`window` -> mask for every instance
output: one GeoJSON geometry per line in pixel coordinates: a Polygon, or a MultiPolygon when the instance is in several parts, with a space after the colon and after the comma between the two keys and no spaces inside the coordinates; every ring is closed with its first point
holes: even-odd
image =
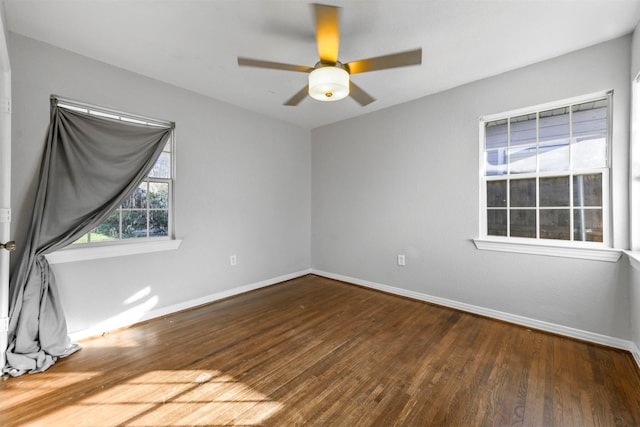
{"type": "Polygon", "coordinates": [[[560,242],[578,245],[610,245],[609,204],[609,165],[611,106],[611,92],[596,95],[481,119],[481,213],[480,236],[485,238],[516,242],[553,243],[560,242]]]}
{"type": "MultiPolygon", "coordinates": [[[[140,241],[144,239],[167,238],[172,236],[172,196],[174,139],[172,134],[150,173],[134,192],[127,197],[119,208],[115,211],[102,223],[76,241],[73,245],[94,244],[110,242],[134,241],[140,241]]],[[[146,126],[152,126],[171,127],[171,123],[160,121],[83,104],[77,102],[58,99],[58,106],[114,120],[118,120],[146,126]]]]}

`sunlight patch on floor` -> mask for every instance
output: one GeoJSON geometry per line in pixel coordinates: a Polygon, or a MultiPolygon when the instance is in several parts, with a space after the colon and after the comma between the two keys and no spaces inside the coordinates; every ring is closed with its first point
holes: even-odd
{"type": "Polygon", "coordinates": [[[136,347],[140,345],[140,342],[135,337],[124,334],[105,334],[102,336],[93,337],[80,341],[85,350],[96,348],[119,348],[136,347]]]}
{"type": "Polygon", "coordinates": [[[101,375],[100,372],[59,373],[54,373],[46,372],[35,375],[29,375],[24,378],[18,377],[4,384],[0,391],[0,413],[8,408],[21,403],[23,399],[22,395],[15,392],[22,390],[32,396],[45,399],[47,395],[58,392],[62,388],[74,385],[74,384],[91,380],[91,378],[101,375]]]}
{"type": "MultiPolygon", "coordinates": [[[[259,425],[282,408],[282,404],[230,376],[218,371],[190,370],[173,371],[163,370],[149,372],[124,383],[118,384],[95,393],[90,392],[86,398],[76,400],[55,412],[46,415],[47,425],[56,425],[70,419],[74,420],[74,425],[79,426],[107,427],[120,425],[141,427],[146,426],[199,426],[228,424],[259,425]]],[[[33,425],[38,425],[37,419],[33,425]]]]}

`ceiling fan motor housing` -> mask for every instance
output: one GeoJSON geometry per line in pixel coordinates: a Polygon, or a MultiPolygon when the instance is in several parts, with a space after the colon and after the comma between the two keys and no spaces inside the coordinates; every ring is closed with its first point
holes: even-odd
{"type": "Polygon", "coordinates": [[[309,86],[308,93],[314,99],[322,101],[336,101],[344,98],[349,95],[349,73],[341,63],[331,64],[326,64],[319,62],[308,76],[309,86]]]}

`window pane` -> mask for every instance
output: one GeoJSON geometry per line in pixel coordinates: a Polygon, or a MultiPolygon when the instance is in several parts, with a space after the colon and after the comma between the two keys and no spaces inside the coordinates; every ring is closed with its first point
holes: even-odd
{"type": "Polygon", "coordinates": [[[602,137],[603,138],[577,138],[572,145],[573,167],[575,170],[593,168],[606,167],[606,161],[607,157],[606,148],[606,138],[602,137]]]}
{"type": "Polygon", "coordinates": [[[570,115],[569,106],[557,109],[540,112],[539,127],[539,171],[563,171],[569,168],[570,115]]]}
{"type": "Polygon", "coordinates": [[[170,153],[162,152],[148,176],[155,178],[171,178],[171,163],[170,159],[171,157],[170,153]]]}
{"type": "Polygon", "coordinates": [[[552,171],[565,171],[569,169],[570,155],[570,150],[569,139],[566,140],[552,141],[540,143],[539,150],[539,169],[541,172],[552,171]]]}
{"type": "Polygon", "coordinates": [[[533,179],[528,179],[510,180],[510,206],[515,207],[536,207],[536,180],[532,178],[533,179]]]}
{"type": "Polygon", "coordinates": [[[573,128],[573,137],[584,136],[590,136],[594,135],[607,136],[608,120],[608,99],[602,99],[572,106],[573,116],[572,120],[573,128]]]}
{"type": "Polygon", "coordinates": [[[506,209],[491,209],[487,211],[487,234],[495,236],[507,236],[507,213],[506,209]]]}
{"type": "Polygon", "coordinates": [[[532,209],[525,210],[523,209],[512,209],[510,213],[510,219],[511,223],[510,234],[513,237],[523,237],[536,238],[536,211],[532,209]]]}
{"type": "Polygon", "coordinates": [[[509,149],[509,172],[514,174],[519,173],[527,173],[536,171],[536,156],[537,150],[535,145],[531,146],[523,146],[509,149]]]}
{"type": "Polygon", "coordinates": [[[547,207],[551,207],[570,206],[570,199],[569,176],[564,177],[560,177],[540,178],[539,184],[540,198],[540,206],[547,207]]]}
{"type": "Polygon", "coordinates": [[[569,139],[570,129],[569,122],[570,114],[568,106],[556,109],[540,112],[539,127],[539,141],[542,142],[564,141],[569,139]]]}
{"type": "Polygon", "coordinates": [[[501,149],[490,150],[485,153],[485,167],[487,176],[496,175],[501,175],[507,173],[507,152],[506,148],[499,148],[501,149]]]}
{"type": "Polygon", "coordinates": [[[570,240],[570,209],[544,209],[540,211],[540,238],[547,239],[551,239],[570,240]]]}
{"type": "Polygon", "coordinates": [[[147,216],[145,210],[122,211],[122,230],[123,238],[134,238],[147,237],[147,216]]]}
{"type": "Polygon", "coordinates": [[[507,136],[508,128],[506,119],[498,121],[488,122],[485,125],[485,148],[489,149],[501,147],[506,147],[508,139],[507,136]]]}
{"type": "Polygon", "coordinates": [[[89,233],[89,238],[91,243],[109,241],[116,240],[119,238],[118,235],[114,234],[113,235],[109,234],[97,233],[93,231],[89,233]]]}
{"type": "Polygon", "coordinates": [[[574,106],[572,118],[573,134],[572,154],[573,158],[573,168],[576,169],[606,167],[607,163],[607,156],[608,116],[607,99],[582,104],[574,106]]]}
{"type": "Polygon", "coordinates": [[[507,195],[507,182],[508,181],[504,180],[499,181],[487,181],[487,207],[506,207],[507,205],[506,201],[507,195]]]}
{"type": "Polygon", "coordinates": [[[169,201],[169,183],[149,182],[149,207],[152,209],[167,209],[169,201]]]}
{"type": "Polygon", "coordinates": [[[146,208],[147,187],[147,183],[143,182],[134,192],[123,201],[122,207],[126,209],[135,209],[146,208]]]}
{"type": "Polygon", "coordinates": [[[536,114],[532,114],[515,117],[510,119],[510,146],[525,144],[536,143],[537,137],[536,127],[537,123],[536,114]]]}
{"type": "Polygon", "coordinates": [[[573,177],[574,206],[580,207],[585,206],[598,207],[602,206],[602,174],[591,174],[589,175],[577,175],[573,177]]]}
{"type": "Polygon", "coordinates": [[[90,243],[110,241],[119,239],[119,212],[117,211],[109,216],[107,220],[89,232],[81,237],[73,243],[90,243]]]}
{"type": "Polygon", "coordinates": [[[120,239],[120,211],[116,209],[106,220],[91,231],[91,242],[98,241],[120,239]]]}
{"type": "Polygon", "coordinates": [[[603,242],[603,237],[602,214],[602,209],[574,209],[574,240],[582,241],[603,242]]]}
{"type": "Polygon", "coordinates": [[[149,215],[149,234],[151,237],[164,236],[168,236],[168,211],[164,210],[159,210],[157,211],[151,211],[149,215]]]}

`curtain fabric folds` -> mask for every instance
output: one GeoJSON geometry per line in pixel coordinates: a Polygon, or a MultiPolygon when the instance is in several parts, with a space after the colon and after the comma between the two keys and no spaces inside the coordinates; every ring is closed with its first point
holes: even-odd
{"type": "Polygon", "coordinates": [[[58,358],[66,356],[81,348],[68,339],[66,322],[54,276],[48,265],[45,255],[67,246],[105,220],[139,184],[149,173],[171,134],[172,128],[151,127],[107,119],[58,107],[56,100],[51,98],[51,118],[30,227],[21,252],[21,257],[10,279],[10,313],[6,372],[14,376],[43,371],[52,365],[58,358]]]}

